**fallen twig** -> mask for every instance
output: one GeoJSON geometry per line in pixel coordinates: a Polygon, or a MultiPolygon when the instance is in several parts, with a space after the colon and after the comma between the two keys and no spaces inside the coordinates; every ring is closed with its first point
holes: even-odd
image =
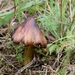
{"type": "Polygon", "coordinates": [[[35,61],[35,56],[34,59],[29,63],[20,69],[14,74],[17,75],[18,75],[26,69],[32,65],[35,61]]]}

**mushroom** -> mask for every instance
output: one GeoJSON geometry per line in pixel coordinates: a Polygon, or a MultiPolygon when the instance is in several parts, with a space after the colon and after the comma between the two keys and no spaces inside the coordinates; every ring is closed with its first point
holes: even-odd
{"type": "Polygon", "coordinates": [[[39,45],[44,48],[47,46],[47,42],[45,37],[37,25],[34,18],[33,17],[29,17],[28,19],[27,17],[27,20],[18,26],[14,32],[12,36],[13,41],[14,43],[18,43],[23,40],[24,44],[26,47],[23,54],[23,60],[24,58],[23,65],[29,64],[28,63],[33,59],[34,55],[34,48],[33,50],[34,47],[39,45]]]}

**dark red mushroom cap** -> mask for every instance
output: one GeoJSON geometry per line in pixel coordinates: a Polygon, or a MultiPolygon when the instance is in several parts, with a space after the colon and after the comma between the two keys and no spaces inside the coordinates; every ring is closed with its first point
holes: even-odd
{"type": "Polygon", "coordinates": [[[34,18],[31,17],[29,18],[22,24],[17,28],[12,36],[14,42],[17,43],[18,43],[22,40],[23,40],[25,45],[27,46],[32,45],[36,46],[37,45],[41,45],[42,47],[46,47],[47,46],[47,42],[45,37],[37,25],[34,18]]]}

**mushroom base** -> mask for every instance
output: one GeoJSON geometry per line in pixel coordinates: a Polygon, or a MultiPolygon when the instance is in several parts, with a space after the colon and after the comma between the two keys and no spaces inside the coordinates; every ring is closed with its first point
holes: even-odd
{"type": "Polygon", "coordinates": [[[33,60],[34,54],[33,46],[29,46],[27,47],[26,47],[23,54],[23,60],[24,58],[23,62],[23,65],[26,65],[33,60]]]}

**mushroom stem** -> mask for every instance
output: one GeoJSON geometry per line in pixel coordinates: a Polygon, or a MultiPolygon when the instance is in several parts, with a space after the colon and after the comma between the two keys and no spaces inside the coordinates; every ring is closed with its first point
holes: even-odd
{"type": "Polygon", "coordinates": [[[23,59],[23,65],[27,65],[30,61],[31,62],[34,56],[34,52],[33,48],[35,47],[32,46],[27,46],[24,51],[23,56],[24,61],[23,59]]]}

